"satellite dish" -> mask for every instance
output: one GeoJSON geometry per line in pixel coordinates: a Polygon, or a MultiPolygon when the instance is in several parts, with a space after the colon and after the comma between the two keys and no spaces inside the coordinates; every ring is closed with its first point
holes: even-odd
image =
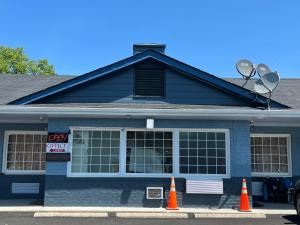
{"type": "Polygon", "coordinates": [[[278,86],[280,78],[278,73],[276,72],[271,72],[264,74],[261,78],[261,80],[266,88],[271,92],[278,86]]]}
{"type": "Polygon", "coordinates": [[[261,79],[257,80],[254,85],[254,89],[256,93],[263,94],[269,94],[267,101],[268,107],[269,110],[270,108],[270,102],[272,94],[272,93],[278,85],[279,83],[280,78],[278,73],[276,72],[270,72],[261,76],[261,79]]]}
{"type": "Polygon", "coordinates": [[[263,75],[271,72],[270,68],[266,65],[262,63],[261,63],[257,65],[256,70],[260,77],[263,76],[263,75]]]}
{"type": "Polygon", "coordinates": [[[244,87],[247,83],[256,73],[257,72],[260,77],[260,79],[255,82],[254,86],[254,90],[256,93],[256,98],[258,98],[257,94],[268,94],[268,96],[266,102],[268,106],[269,111],[270,109],[270,103],[272,95],[272,93],[278,85],[279,83],[280,78],[278,73],[276,72],[271,72],[270,68],[266,65],[262,63],[258,64],[256,68],[255,67],[252,62],[246,59],[242,59],[237,62],[236,67],[237,71],[242,75],[245,81],[242,87],[244,87]]]}
{"type": "Polygon", "coordinates": [[[270,90],[266,87],[265,87],[263,82],[262,79],[260,79],[256,81],[254,85],[254,91],[257,93],[262,94],[266,94],[270,92],[270,90]]]}
{"type": "Polygon", "coordinates": [[[238,71],[244,78],[248,79],[253,76],[255,75],[255,70],[254,66],[251,61],[244,59],[237,61],[236,67],[238,71]]]}

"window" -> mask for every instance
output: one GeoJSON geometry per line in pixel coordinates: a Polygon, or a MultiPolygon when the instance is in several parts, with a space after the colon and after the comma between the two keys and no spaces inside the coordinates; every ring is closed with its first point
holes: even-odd
{"type": "Polygon", "coordinates": [[[6,141],[4,161],[5,168],[4,169],[6,173],[42,173],[45,169],[45,153],[47,138],[47,132],[27,131],[7,131],[6,134],[6,141]]]}
{"type": "Polygon", "coordinates": [[[251,166],[253,174],[270,175],[289,175],[289,135],[252,135],[251,140],[251,166]]]}
{"type": "Polygon", "coordinates": [[[126,173],[172,173],[172,132],[156,131],[127,131],[127,141],[126,164],[126,173]]]}
{"type": "Polygon", "coordinates": [[[130,129],[100,128],[77,127],[72,129],[72,153],[71,160],[68,164],[68,176],[73,177],[107,177],[111,176],[130,177],[168,177],[171,175],[183,177],[202,176],[229,177],[229,142],[229,131],[225,129],[215,129],[199,130],[193,129],[189,130],[181,129],[140,129],[128,128],[130,129]]]}
{"type": "Polygon", "coordinates": [[[226,174],[226,151],[225,132],[180,132],[179,137],[180,153],[179,151],[180,159],[180,173],[187,174],[226,174]]]}
{"type": "Polygon", "coordinates": [[[149,63],[145,62],[137,65],[135,69],[135,96],[138,97],[138,96],[143,97],[164,97],[165,87],[165,75],[164,69],[160,64],[148,62],[149,63]]]}
{"type": "Polygon", "coordinates": [[[73,133],[72,151],[71,168],[71,173],[119,173],[119,160],[120,138],[120,131],[98,130],[88,131],[90,130],[74,130],[73,133]]]}

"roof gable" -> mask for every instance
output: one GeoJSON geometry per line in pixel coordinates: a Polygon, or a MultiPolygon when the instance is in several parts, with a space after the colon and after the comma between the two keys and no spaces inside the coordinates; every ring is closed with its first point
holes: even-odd
{"type": "MultiPolygon", "coordinates": [[[[203,105],[228,106],[243,106],[256,107],[255,104],[251,104],[243,99],[235,97],[211,86],[205,83],[201,82],[163,65],[158,65],[158,62],[151,60],[142,62],[115,72],[107,76],[103,76],[85,83],[41,99],[34,102],[34,104],[58,104],[81,103],[81,104],[96,103],[100,104],[105,103],[118,103],[120,107],[124,104],[160,104],[158,105],[168,104],[203,105]],[[150,96],[139,93],[136,92],[136,69],[140,68],[141,64],[145,68],[153,68],[156,64],[159,68],[163,67],[164,87],[163,96],[150,96]]],[[[149,74],[145,74],[145,78],[146,84],[141,84],[143,90],[147,84],[148,85],[156,74],[150,69],[149,74]]],[[[157,81],[151,88],[156,89],[157,87],[157,81]]]]}
{"type": "MultiPolygon", "coordinates": [[[[64,91],[78,86],[92,81],[98,78],[108,76],[119,70],[129,67],[135,64],[143,61],[149,59],[153,59],[189,77],[202,82],[222,91],[226,93],[249,102],[249,104],[260,106],[266,106],[265,102],[266,98],[263,96],[257,95],[250,91],[244,88],[212,75],[165,55],[160,53],[153,50],[150,50],[137,54],[117,62],[82,75],[54,86],[48,88],[18,99],[9,104],[29,104],[56,94],[60,93],[64,91]]],[[[271,100],[271,106],[277,108],[288,108],[288,107],[278,102],[271,100]]]]}

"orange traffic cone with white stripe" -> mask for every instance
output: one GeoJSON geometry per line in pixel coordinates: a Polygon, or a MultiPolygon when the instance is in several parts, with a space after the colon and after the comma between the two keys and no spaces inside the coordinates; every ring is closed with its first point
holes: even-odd
{"type": "Polygon", "coordinates": [[[177,200],[176,193],[174,177],[171,178],[171,183],[169,195],[166,209],[171,210],[177,210],[179,209],[177,204],[177,200]]]}
{"type": "Polygon", "coordinates": [[[244,178],[242,182],[242,189],[240,199],[240,211],[244,212],[248,212],[251,211],[249,200],[248,194],[247,192],[246,179],[244,178]]]}

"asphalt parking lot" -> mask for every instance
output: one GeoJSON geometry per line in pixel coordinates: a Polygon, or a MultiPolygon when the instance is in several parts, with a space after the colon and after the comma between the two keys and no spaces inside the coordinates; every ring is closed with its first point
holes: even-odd
{"type": "Polygon", "coordinates": [[[180,225],[184,224],[189,225],[203,225],[236,225],[245,224],[249,225],[253,224],[258,225],[263,225],[267,224],[272,225],[300,224],[300,220],[297,216],[293,215],[286,216],[282,215],[273,215],[267,216],[267,219],[123,219],[110,217],[108,218],[33,218],[33,213],[0,213],[0,225],[88,225],[115,225],[119,224],[126,225],[151,225],[180,225]]]}

